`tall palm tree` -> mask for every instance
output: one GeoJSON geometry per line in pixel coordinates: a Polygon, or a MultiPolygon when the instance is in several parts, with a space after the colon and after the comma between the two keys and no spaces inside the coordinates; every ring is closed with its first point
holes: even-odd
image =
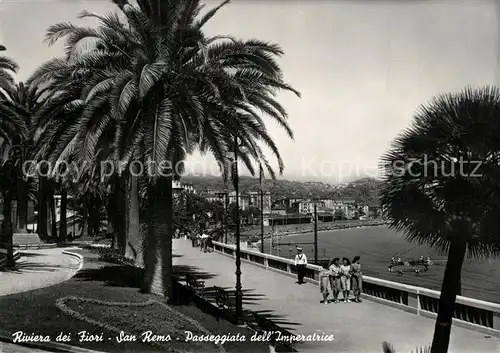
{"type": "Polygon", "coordinates": [[[390,150],[382,158],[382,166],[387,174],[381,192],[381,201],[385,215],[391,222],[391,227],[403,233],[409,241],[427,245],[449,254],[443,280],[431,353],[445,353],[448,349],[455,301],[459,290],[463,262],[466,255],[473,257],[496,255],[500,248],[500,163],[500,91],[496,88],[487,87],[479,89],[468,88],[459,93],[439,95],[419,109],[414,118],[413,125],[401,133],[394,141],[390,150]]]}
{"type": "MultiPolygon", "coordinates": [[[[11,59],[4,56],[0,56],[0,188],[3,199],[3,217],[0,242],[7,246],[7,267],[15,267],[13,255],[13,229],[11,216],[12,202],[16,197],[17,192],[16,187],[20,169],[18,152],[12,147],[16,144],[16,137],[24,138],[26,129],[25,120],[16,109],[11,100],[9,95],[15,91],[15,84],[13,76],[16,72],[19,66],[11,59]]],[[[6,50],[3,46],[0,50],[6,50]]]]}
{"type": "MultiPolygon", "coordinates": [[[[114,157],[124,169],[135,159],[146,165],[148,207],[145,272],[144,291],[153,291],[153,284],[159,284],[155,291],[162,292],[169,296],[171,292],[172,178],[178,178],[182,170],[182,161],[197,146],[203,151],[210,151],[220,163],[225,176],[228,172],[227,150],[232,149],[233,136],[238,135],[247,152],[241,154],[241,159],[252,172],[252,160],[263,160],[269,170],[273,170],[263,156],[263,152],[256,140],[261,140],[278,158],[280,172],[284,169],[279,153],[255,109],[259,109],[276,120],[293,136],[286,120],[286,112],[273,97],[275,90],[282,89],[295,91],[282,81],[282,73],[274,58],[283,53],[278,46],[258,41],[219,40],[220,38],[206,38],[201,28],[227,1],[204,16],[198,17],[201,7],[198,0],[161,2],[157,0],[143,0],[135,8],[126,1],[115,1],[121,10],[124,22],[116,15],[100,16],[84,12],[83,17],[95,17],[101,22],[97,29],[81,28],[66,23],[53,25],[49,30],[48,39],[50,43],[62,37],[67,37],[67,48],[75,48],[82,40],[92,38],[96,44],[93,49],[75,55],[68,53],[72,60],[54,60],[40,67],[34,76],[39,81],[52,79],[53,75],[91,68],[92,78],[88,80],[82,121],[91,123],[95,130],[94,139],[83,144],[84,155],[91,156],[95,154],[96,141],[111,126],[115,126],[114,157]],[[161,273],[160,278],[155,278],[154,273],[161,273]]],[[[76,138],[68,133],[60,142],[63,147],[76,138]]],[[[89,128],[77,133],[84,137],[89,128]]]]}

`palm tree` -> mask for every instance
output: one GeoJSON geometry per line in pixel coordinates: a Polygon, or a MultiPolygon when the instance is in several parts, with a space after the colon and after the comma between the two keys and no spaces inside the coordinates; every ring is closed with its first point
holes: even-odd
{"type": "Polygon", "coordinates": [[[455,301],[460,289],[461,269],[465,256],[475,257],[496,255],[499,251],[500,239],[498,235],[500,231],[500,164],[500,91],[496,88],[487,87],[480,89],[468,88],[459,93],[438,95],[429,103],[420,107],[414,118],[413,125],[400,134],[394,141],[390,150],[382,158],[382,166],[387,173],[381,192],[381,201],[385,215],[390,221],[391,227],[403,233],[409,241],[427,245],[449,254],[443,280],[431,353],[445,353],[448,349],[455,301]]]}
{"type": "MultiPolygon", "coordinates": [[[[280,172],[284,169],[277,149],[255,109],[259,109],[276,120],[293,136],[286,120],[286,112],[273,97],[274,91],[281,89],[295,91],[282,81],[282,74],[274,58],[282,54],[281,49],[275,45],[254,40],[245,42],[232,39],[208,38],[202,33],[202,27],[227,1],[202,17],[198,17],[201,7],[198,0],[169,2],[168,6],[160,6],[158,0],[143,0],[135,8],[126,1],[116,1],[126,22],[115,15],[100,16],[83,12],[82,17],[95,17],[101,22],[98,29],[81,28],[65,23],[53,25],[49,30],[48,38],[51,43],[62,37],[67,37],[67,47],[75,49],[82,40],[92,38],[96,44],[93,49],[73,55],[69,53],[70,60],[53,60],[40,67],[34,76],[37,81],[51,80],[55,74],[67,74],[76,70],[90,70],[92,76],[86,85],[85,106],[81,119],[95,127],[93,139],[84,143],[83,149],[88,156],[94,155],[96,143],[110,126],[116,126],[113,142],[114,158],[125,169],[136,159],[146,165],[148,212],[145,251],[145,270],[144,291],[152,291],[153,282],[160,284],[156,291],[171,294],[172,178],[178,178],[182,171],[182,161],[197,146],[203,151],[210,151],[220,163],[225,176],[228,172],[227,152],[237,134],[248,151],[239,156],[252,172],[251,160],[261,160],[272,171],[256,141],[261,140],[278,157],[280,172]],[[153,281],[157,266],[162,274],[159,281],[153,281]]],[[[60,141],[61,150],[76,138],[69,134],[60,141]]],[[[84,137],[88,127],[77,134],[84,137]]]]}
{"type": "MultiPolygon", "coordinates": [[[[25,120],[15,108],[11,101],[9,96],[14,90],[15,85],[13,77],[19,67],[12,59],[2,56],[0,58],[0,165],[0,188],[3,198],[3,219],[0,239],[2,243],[6,243],[7,251],[7,267],[15,267],[13,252],[13,229],[11,216],[12,202],[15,198],[17,192],[16,188],[19,175],[19,160],[17,151],[13,147],[16,143],[16,137],[24,138],[26,129],[25,120]]],[[[0,50],[5,50],[5,47],[1,46],[0,50]]]]}
{"type": "MultiPolygon", "coordinates": [[[[383,353],[396,353],[396,351],[393,346],[389,343],[385,341],[383,342],[382,343],[382,349],[383,353]]],[[[430,347],[417,347],[414,351],[410,352],[413,353],[430,353],[430,347]]]]}

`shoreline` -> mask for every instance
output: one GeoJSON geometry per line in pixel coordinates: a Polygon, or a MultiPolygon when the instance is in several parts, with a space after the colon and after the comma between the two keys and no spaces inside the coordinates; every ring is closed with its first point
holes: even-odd
{"type": "MultiPolygon", "coordinates": [[[[360,223],[356,224],[342,224],[328,225],[324,227],[318,227],[318,233],[327,232],[337,231],[349,229],[361,228],[382,226],[390,224],[386,221],[372,222],[367,222],[367,224],[360,223]]],[[[276,236],[283,237],[295,236],[305,234],[314,233],[314,229],[308,229],[294,230],[287,230],[277,231],[275,234],[276,236]]],[[[264,239],[271,239],[271,234],[267,233],[264,235],[264,239]]],[[[244,236],[250,237],[255,237],[258,235],[252,235],[244,234],[244,236]]],[[[260,243],[259,239],[256,243],[260,243]]]]}

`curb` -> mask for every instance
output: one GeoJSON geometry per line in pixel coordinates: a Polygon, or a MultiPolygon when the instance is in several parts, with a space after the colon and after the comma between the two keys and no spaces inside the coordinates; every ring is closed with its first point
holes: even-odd
{"type": "Polygon", "coordinates": [[[62,251],[63,254],[73,257],[78,259],[79,263],[79,266],[77,270],[72,274],[71,273],[68,279],[72,277],[83,268],[83,265],[84,259],[82,255],[68,251],[62,251]]]}
{"type": "MultiPolygon", "coordinates": [[[[20,252],[16,250],[13,255],[15,263],[16,262],[21,258],[21,256],[20,252]]],[[[0,268],[3,268],[5,265],[7,261],[6,255],[0,259],[0,268]]],[[[3,254],[3,252],[0,252],[1,253],[3,254]]]]}
{"type": "Polygon", "coordinates": [[[48,343],[44,342],[30,343],[25,342],[19,343],[13,341],[12,335],[10,335],[4,331],[0,331],[0,341],[9,343],[25,347],[44,350],[52,352],[59,352],[82,353],[103,353],[105,352],[91,350],[74,346],[72,346],[61,343],[52,342],[48,343]]]}

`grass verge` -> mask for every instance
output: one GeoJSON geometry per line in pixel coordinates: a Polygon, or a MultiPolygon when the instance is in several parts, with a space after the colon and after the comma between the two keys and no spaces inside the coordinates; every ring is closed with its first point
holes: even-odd
{"type": "Polygon", "coordinates": [[[165,304],[161,297],[138,293],[138,274],[134,272],[134,268],[106,263],[99,260],[98,255],[86,249],[79,252],[85,259],[83,268],[76,276],[65,282],[49,287],[2,297],[0,301],[0,320],[3,330],[11,333],[22,331],[27,334],[48,335],[53,341],[60,333],[71,334],[71,340],[63,343],[106,352],[153,352],[157,351],[204,352],[216,352],[218,347],[211,343],[186,343],[174,339],[184,338],[183,331],[187,330],[196,333],[200,331],[198,327],[206,328],[214,335],[246,335],[247,342],[227,342],[223,348],[228,352],[268,352],[268,345],[264,343],[249,342],[248,339],[253,333],[248,329],[236,327],[223,320],[218,321],[213,317],[200,311],[196,307],[187,305],[171,306],[165,304]],[[172,342],[153,345],[141,342],[140,334],[150,329],[155,335],[169,335],[174,338],[172,342]],[[117,343],[118,334],[115,329],[122,330],[128,333],[137,335],[137,341],[117,343]],[[81,341],[79,333],[83,331],[89,335],[102,336],[104,341],[81,341]],[[58,300],[71,310],[82,316],[69,315],[56,306],[58,300]],[[147,305],[139,307],[135,305],[121,306],[112,303],[135,303],[140,306],[149,301],[154,301],[162,304],[147,305]],[[101,326],[90,323],[88,319],[105,325],[101,326]],[[76,297],[81,299],[70,299],[66,297],[76,297]]]}

